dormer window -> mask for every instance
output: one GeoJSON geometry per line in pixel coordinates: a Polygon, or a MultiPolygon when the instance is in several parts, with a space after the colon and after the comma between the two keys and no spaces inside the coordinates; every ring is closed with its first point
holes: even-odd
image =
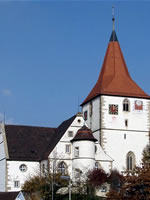
{"type": "Polygon", "coordinates": [[[123,104],[123,111],[129,112],[129,109],[130,103],[128,99],[124,99],[123,104]]]}

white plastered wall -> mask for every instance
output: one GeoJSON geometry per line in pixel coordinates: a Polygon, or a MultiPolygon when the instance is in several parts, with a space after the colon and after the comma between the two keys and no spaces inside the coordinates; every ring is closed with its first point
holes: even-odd
{"type": "Polygon", "coordinates": [[[75,155],[75,151],[73,151],[73,170],[72,168],[73,174],[73,180],[75,180],[76,172],[74,171],[79,169],[82,172],[81,177],[83,179],[85,179],[86,175],[86,173],[90,170],[94,169],[95,165],[95,143],[94,141],[82,140],[80,141],[74,141],[73,144],[73,148],[74,150],[76,146],[77,147],[79,148],[79,155],[77,158],[75,155]]]}
{"type": "Polygon", "coordinates": [[[70,126],[66,131],[65,133],[60,140],[54,149],[50,154],[49,157],[50,164],[50,168],[51,170],[54,166],[54,171],[58,172],[57,171],[57,167],[59,163],[59,162],[63,161],[66,164],[67,168],[68,175],[72,178],[72,151],[73,151],[72,147],[72,143],[69,141],[73,139],[77,132],[85,123],[83,118],[81,114],[79,114],[74,120],[70,126]],[[66,145],[70,145],[71,150],[70,153],[66,153],[66,145]],[[68,136],[68,132],[71,131],[73,132],[73,136],[71,137],[68,136]]]}
{"type": "Polygon", "coordinates": [[[113,167],[115,167],[120,170],[122,171],[122,170],[126,169],[126,156],[129,151],[131,151],[135,154],[136,164],[140,164],[142,156],[142,152],[144,148],[148,143],[149,139],[148,134],[150,125],[149,110],[149,100],[145,99],[135,98],[126,98],[128,99],[130,103],[130,107],[129,112],[127,112],[123,111],[123,101],[125,97],[103,96],[102,95],[102,100],[103,104],[102,109],[102,135],[103,143],[102,145],[105,152],[114,159],[113,167]],[[118,105],[118,115],[109,114],[109,104],[113,104],[118,105]],[[135,110],[135,103],[136,99],[143,102],[143,110],[141,111],[135,110]],[[128,120],[128,126],[125,125],[125,120],[128,120]]]}
{"type": "Polygon", "coordinates": [[[7,175],[6,164],[6,160],[8,157],[8,152],[6,138],[4,127],[4,124],[2,123],[0,123],[0,191],[4,192],[4,191],[8,190],[6,188],[7,175]]]}
{"type": "Polygon", "coordinates": [[[92,131],[93,133],[93,135],[99,142],[100,136],[99,137],[100,133],[101,120],[100,111],[101,107],[100,102],[100,97],[98,97],[96,98],[91,101],[92,105],[92,109],[90,103],[88,103],[84,105],[83,104],[82,110],[83,116],[84,114],[84,112],[87,111],[87,113],[88,113],[86,122],[88,126],[92,131]]]}
{"type": "Polygon", "coordinates": [[[113,159],[114,157],[113,168],[117,168],[118,170],[122,171],[126,170],[126,159],[127,153],[131,151],[132,152],[135,154],[136,163],[134,164],[138,165],[141,163],[142,153],[143,148],[147,145],[148,139],[147,133],[143,132],[122,131],[118,131],[114,130],[115,131],[110,130],[106,130],[103,132],[105,140],[104,147],[104,148],[108,155],[110,155],[113,159]],[[126,137],[124,137],[124,134],[126,134],[126,137]]]}
{"type": "Polygon", "coordinates": [[[78,160],[74,159],[74,161],[73,162],[74,151],[74,147],[70,140],[72,140],[77,132],[84,124],[87,125],[82,116],[77,116],[60,140],[54,149],[49,156],[50,167],[51,171],[54,166],[54,171],[57,172],[57,168],[58,164],[62,161],[66,163],[67,167],[68,175],[72,178],[74,179],[74,168],[78,168],[82,171],[86,172],[95,167],[95,162],[98,162],[102,168],[108,171],[112,168],[112,161],[114,160],[107,155],[105,153],[99,144],[89,141],[80,141],[80,148],[83,148],[83,152],[82,159],[78,160]],[[71,149],[70,153],[66,153],[65,150],[66,145],[70,145],[71,149]],[[73,131],[73,135],[72,137],[68,137],[68,133],[69,131],[73,131]],[[95,155],[95,145],[97,146],[97,150],[95,155]],[[91,152],[93,154],[90,156],[91,152]],[[90,159],[87,158],[91,157],[90,158],[90,159]],[[79,122],[80,119],[80,124],[79,122]]]}
{"type": "Polygon", "coordinates": [[[40,167],[38,162],[22,161],[7,161],[8,180],[7,187],[8,191],[20,191],[22,186],[26,180],[35,175],[39,175],[40,171],[40,167]],[[21,172],[19,168],[21,164],[25,164],[27,167],[27,171],[25,172],[21,172]],[[14,187],[14,181],[18,181],[20,182],[19,187],[14,187]]]}

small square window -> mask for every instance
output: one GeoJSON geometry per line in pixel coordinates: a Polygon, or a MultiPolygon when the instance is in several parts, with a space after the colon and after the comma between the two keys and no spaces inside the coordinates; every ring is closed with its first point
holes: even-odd
{"type": "Polygon", "coordinates": [[[68,137],[73,137],[73,131],[68,131],[68,137]]]}
{"type": "Polygon", "coordinates": [[[19,188],[20,186],[20,182],[18,181],[14,181],[14,186],[15,188],[19,188]]]}
{"type": "Polygon", "coordinates": [[[124,134],[124,139],[126,139],[126,134],[124,134]]]}
{"type": "Polygon", "coordinates": [[[71,146],[70,145],[66,145],[65,149],[66,147],[66,153],[70,153],[71,151],[71,146]]]}

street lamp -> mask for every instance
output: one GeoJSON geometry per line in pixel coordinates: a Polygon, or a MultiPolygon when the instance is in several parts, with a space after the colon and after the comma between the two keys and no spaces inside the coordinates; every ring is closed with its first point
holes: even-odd
{"type": "Polygon", "coordinates": [[[71,200],[71,180],[70,176],[61,176],[62,179],[70,181],[69,182],[69,200],[71,200]]]}

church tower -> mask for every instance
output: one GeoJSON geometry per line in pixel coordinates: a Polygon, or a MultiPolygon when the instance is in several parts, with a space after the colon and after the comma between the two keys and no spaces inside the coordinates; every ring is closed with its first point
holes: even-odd
{"type": "Polygon", "coordinates": [[[97,81],[95,85],[91,91],[85,99],[81,105],[84,118],[89,127],[92,131],[95,138],[97,139],[104,150],[114,161],[113,166],[121,171],[127,169],[132,170],[135,165],[141,163],[142,152],[144,147],[148,144],[149,138],[148,138],[150,127],[150,96],[145,93],[132,79],[129,73],[121,50],[116,33],[114,27],[114,22],[115,20],[113,16],[112,20],[113,22],[113,28],[105,56],[101,71],[97,81]]]}

